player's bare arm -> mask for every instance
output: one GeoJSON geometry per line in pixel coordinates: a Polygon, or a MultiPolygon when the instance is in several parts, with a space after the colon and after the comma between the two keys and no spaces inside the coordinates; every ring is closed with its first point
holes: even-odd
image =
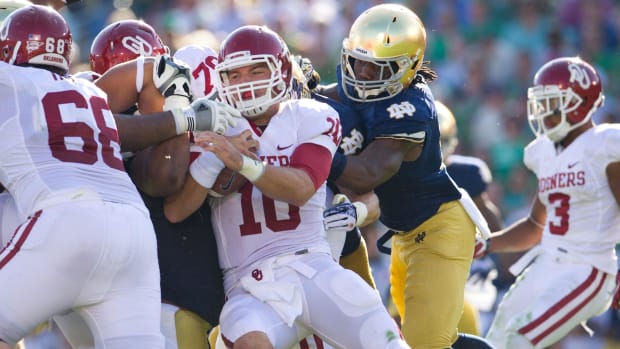
{"type": "Polygon", "coordinates": [[[169,195],[181,189],[186,175],[190,157],[189,146],[189,134],[184,134],[169,139],[165,141],[135,153],[130,170],[134,182],[143,192],[155,197],[161,197],[169,195]]]}
{"type": "Polygon", "coordinates": [[[606,173],[609,185],[611,190],[618,205],[620,205],[620,162],[613,162],[608,165],[606,169],[606,173]]]}
{"type": "Polygon", "coordinates": [[[359,194],[367,193],[386,181],[392,177],[399,169],[403,161],[415,161],[421,153],[423,144],[404,140],[399,140],[387,138],[378,138],[373,141],[358,155],[348,157],[345,169],[336,182],[340,185],[344,185],[359,194]]]}
{"type": "Polygon", "coordinates": [[[486,220],[491,231],[498,231],[502,228],[501,215],[499,210],[495,204],[491,201],[487,193],[483,191],[479,196],[472,198],[474,202],[486,220]]]}
{"type": "Polygon", "coordinates": [[[328,85],[319,85],[313,92],[320,94],[334,100],[339,101],[339,98],[337,90],[337,86],[336,82],[328,85]]]}
{"type": "Polygon", "coordinates": [[[164,100],[163,96],[159,92],[153,84],[152,73],[155,58],[148,57],[143,59],[136,59],[119,64],[111,68],[95,81],[95,84],[108,94],[108,102],[113,112],[123,112],[138,103],[139,109],[142,114],[146,114],[161,111],[164,100]],[[142,81],[138,81],[138,64],[142,64],[142,81]]]}
{"type": "MultiPolygon", "coordinates": [[[[261,192],[273,199],[286,202],[298,206],[302,206],[316,191],[313,182],[308,173],[300,169],[289,167],[279,167],[267,165],[263,165],[263,171],[257,180],[253,182],[255,186],[261,190],[261,192]]],[[[206,150],[213,152],[229,168],[235,171],[243,173],[244,159],[240,151],[225,137],[210,132],[206,132],[201,134],[200,138],[195,140],[206,150]]]]}
{"type": "Polygon", "coordinates": [[[546,219],[546,213],[544,205],[537,196],[533,203],[531,211],[529,216],[521,219],[505,229],[492,234],[488,251],[489,253],[498,252],[517,252],[526,250],[532,247],[541,241],[543,229],[546,219]]]}
{"type": "Polygon", "coordinates": [[[166,217],[170,222],[175,223],[182,221],[194,212],[201,206],[208,195],[208,189],[201,185],[188,173],[186,180],[184,182],[181,190],[173,194],[166,197],[164,205],[164,213],[166,217]]]}
{"type": "Polygon", "coordinates": [[[121,143],[121,150],[133,152],[143,149],[153,144],[155,144],[177,135],[174,118],[171,112],[161,112],[157,113],[151,114],[147,118],[137,117],[133,115],[119,114],[114,115],[118,130],[119,136],[121,143]]]}
{"type": "MultiPolygon", "coordinates": [[[[189,138],[187,134],[182,134],[175,137],[171,137],[136,153],[132,162],[130,172],[135,183],[144,192],[155,197],[168,195],[179,190],[184,180],[189,161],[189,138]]],[[[144,115],[155,112],[161,112],[164,98],[154,84],[152,75],[155,58],[136,59],[116,65],[108,70],[95,83],[108,94],[108,101],[113,112],[121,112],[137,104],[140,113],[144,115]],[[139,69],[143,73],[138,73],[139,69]]]]}

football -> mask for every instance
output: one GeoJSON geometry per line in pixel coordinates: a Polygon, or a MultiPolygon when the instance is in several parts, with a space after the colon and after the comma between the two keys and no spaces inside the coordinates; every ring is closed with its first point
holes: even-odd
{"type": "Polygon", "coordinates": [[[210,194],[219,197],[227,195],[233,193],[237,192],[240,188],[248,182],[246,178],[242,175],[234,171],[227,168],[224,168],[219,174],[213,186],[210,190],[210,194]]]}

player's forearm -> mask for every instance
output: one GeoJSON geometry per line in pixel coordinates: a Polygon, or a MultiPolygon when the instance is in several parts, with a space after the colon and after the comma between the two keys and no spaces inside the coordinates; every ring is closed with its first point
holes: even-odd
{"type": "Polygon", "coordinates": [[[381,167],[379,164],[362,154],[357,156],[348,156],[345,169],[336,181],[337,184],[348,188],[359,195],[372,191],[378,186],[386,181],[390,178],[398,171],[400,164],[395,162],[391,163],[382,163],[381,167]]]}
{"type": "Polygon", "coordinates": [[[121,114],[114,114],[115,119],[119,135],[122,151],[126,151],[135,152],[168,139],[177,135],[175,121],[171,112],[163,112],[148,115],[148,117],[143,117],[121,114]]]}
{"type": "Polygon", "coordinates": [[[314,194],[316,190],[312,181],[307,173],[301,169],[286,167],[266,166],[263,174],[254,184],[264,195],[278,201],[282,201],[297,206],[303,206],[314,194]]]}
{"type": "Polygon", "coordinates": [[[489,253],[504,252],[518,252],[526,250],[532,247],[541,241],[542,235],[542,228],[530,220],[529,217],[525,217],[503,230],[493,233],[489,246],[489,253]]]}
{"type": "Polygon", "coordinates": [[[485,192],[481,194],[481,195],[473,199],[476,205],[487,222],[490,230],[493,231],[498,231],[502,229],[502,225],[501,216],[499,210],[488,197],[485,192]]]}
{"type": "Polygon", "coordinates": [[[137,186],[148,195],[156,197],[164,197],[173,194],[181,189],[186,178],[189,164],[189,138],[187,134],[183,134],[169,139],[157,145],[152,146],[142,151],[137,152],[132,163],[132,177],[137,186]]]}
{"type": "Polygon", "coordinates": [[[339,101],[339,98],[337,88],[337,84],[335,83],[331,83],[333,84],[325,85],[318,85],[313,92],[327,97],[334,100],[339,101]]]}
{"type": "MultiPolygon", "coordinates": [[[[418,146],[416,143],[388,138],[377,138],[370,143],[360,154],[352,156],[347,156],[344,169],[336,180],[337,184],[348,188],[359,194],[363,194],[371,191],[394,176],[400,168],[401,165],[411,151],[418,146]]],[[[337,160],[337,159],[332,162],[332,171],[337,160]]],[[[407,160],[414,161],[415,157],[407,160]]]]}
{"type": "Polygon", "coordinates": [[[173,223],[177,223],[182,221],[188,217],[194,212],[199,209],[208,195],[208,190],[196,182],[189,173],[181,190],[167,197],[164,202],[164,214],[167,220],[173,223]]]}

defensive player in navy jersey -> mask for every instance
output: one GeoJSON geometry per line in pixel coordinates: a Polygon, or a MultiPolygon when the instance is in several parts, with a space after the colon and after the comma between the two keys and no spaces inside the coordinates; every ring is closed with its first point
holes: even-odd
{"type": "MultiPolygon", "coordinates": [[[[465,347],[457,334],[457,326],[463,307],[464,288],[472,258],[476,229],[476,224],[463,205],[474,206],[472,200],[460,202],[461,194],[442,166],[438,125],[433,96],[426,82],[436,78],[436,74],[422,62],[427,41],[424,26],[416,14],[401,5],[385,4],[375,6],[361,14],[352,25],[349,35],[343,42],[342,64],[339,68],[339,81],[337,85],[319,88],[317,92],[338,100],[350,106],[367,126],[367,145],[358,156],[335,155],[330,176],[337,183],[362,194],[374,190],[379,199],[382,223],[391,229],[392,239],[391,278],[391,293],[400,315],[403,334],[413,348],[434,348],[465,347]]],[[[485,347],[481,341],[478,347],[485,347]]]]}

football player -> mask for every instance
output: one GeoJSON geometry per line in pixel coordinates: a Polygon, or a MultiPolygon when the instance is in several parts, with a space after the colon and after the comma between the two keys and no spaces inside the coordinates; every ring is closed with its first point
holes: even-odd
{"type": "MultiPolygon", "coordinates": [[[[164,197],[178,190],[184,181],[190,161],[190,134],[183,134],[137,153],[126,162],[127,170],[138,187],[150,212],[157,236],[162,292],[162,331],[166,338],[166,349],[193,349],[208,348],[207,332],[218,323],[219,313],[224,301],[221,271],[218,266],[216,244],[211,230],[210,209],[207,203],[182,222],[170,223],[163,214],[163,203],[164,197]]],[[[94,40],[91,51],[91,65],[95,71],[103,74],[95,83],[107,92],[113,108],[123,110],[133,106],[142,114],[155,110],[182,108],[189,103],[189,97],[203,97],[212,95],[211,72],[216,54],[210,48],[194,46],[183,48],[176,52],[174,61],[164,56],[150,59],[149,54],[169,52],[152,28],[141,21],[127,21],[110,25],[94,40]],[[165,98],[166,91],[157,87],[160,83],[181,72],[191,77],[185,86],[174,95],[165,98]],[[135,47],[147,46],[141,51],[135,47]],[[185,66],[181,60],[192,64],[185,66]],[[124,43],[132,43],[127,48],[124,43]]],[[[210,108],[214,116],[226,113],[226,105],[213,100],[204,108],[210,108]]],[[[214,129],[222,133],[226,126],[224,114],[218,122],[214,117],[214,129]]]]}
{"type": "Polygon", "coordinates": [[[594,67],[579,57],[561,57],[547,62],[538,70],[528,91],[528,121],[537,138],[525,147],[523,163],[538,177],[538,191],[528,215],[507,228],[493,234],[491,239],[478,242],[477,257],[487,252],[509,252],[530,250],[509,269],[518,277],[500,303],[486,338],[498,348],[546,348],[557,342],[577,326],[608,309],[616,286],[617,260],[615,247],[620,241],[620,125],[614,124],[595,125],[591,115],[604,103],[602,80],[594,67]]]}
{"type": "Polygon", "coordinates": [[[90,82],[68,77],[72,40],[71,31],[61,15],[49,7],[30,5],[14,11],[6,18],[1,27],[0,86],[3,110],[1,118],[2,182],[13,198],[19,211],[28,217],[15,232],[8,245],[0,251],[0,336],[0,347],[7,348],[51,316],[72,310],[78,312],[87,323],[97,348],[164,348],[164,341],[159,329],[160,305],[159,276],[155,236],[147,211],[135,187],[123,168],[120,152],[120,142],[114,118],[107,105],[104,93],[90,82]]]}
{"type": "MultiPolygon", "coordinates": [[[[382,223],[391,229],[392,240],[391,275],[391,293],[401,318],[401,328],[408,343],[414,347],[440,348],[463,347],[462,339],[457,335],[457,325],[463,308],[464,286],[468,275],[477,227],[486,232],[488,228],[468,195],[458,190],[442,166],[438,125],[433,96],[427,84],[437,76],[423,61],[426,44],[425,27],[416,14],[404,6],[393,4],[381,4],[366,10],[354,22],[347,37],[343,42],[342,57],[337,84],[319,88],[317,92],[350,106],[367,125],[368,133],[365,148],[357,155],[352,157],[337,153],[332,164],[331,178],[338,184],[362,194],[374,190],[379,199],[382,223]]],[[[483,348],[486,344],[480,338],[477,342],[483,348]]]]}
{"type": "MultiPolygon", "coordinates": [[[[186,122],[184,126],[175,125],[179,134],[144,150],[136,152],[125,165],[134,182],[142,189],[141,194],[150,211],[158,238],[159,259],[164,303],[162,307],[162,331],[166,336],[166,348],[206,348],[206,333],[211,326],[207,321],[216,321],[223,301],[220,272],[218,267],[212,235],[204,234],[204,229],[210,229],[209,212],[200,212],[181,224],[171,226],[158,211],[158,199],[154,197],[175,190],[172,173],[180,173],[180,178],[184,179],[187,167],[183,170],[182,158],[189,159],[188,135],[183,128],[195,123],[186,122]],[[210,247],[214,253],[208,253],[210,247]],[[147,178],[149,182],[140,179],[147,178]]],[[[186,68],[165,55],[168,51],[152,28],[142,21],[128,20],[110,24],[97,37],[92,45],[91,64],[96,73],[80,74],[80,77],[98,77],[98,73],[103,73],[103,78],[97,79],[96,83],[107,92],[112,111],[126,113],[160,111],[166,106],[174,112],[176,120],[185,121],[190,98],[189,90],[175,88],[169,91],[170,87],[189,83],[186,68]],[[144,57],[148,54],[165,54],[156,58],[144,57]],[[167,92],[174,92],[167,98],[163,95],[167,92]]],[[[208,129],[226,128],[226,113],[218,112],[216,101],[205,101],[198,116],[206,112],[214,118],[206,120],[208,129]]],[[[89,336],[74,337],[75,318],[54,318],[73,345],[88,345],[89,336]]],[[[147,134],[153,125],[146,124],[141,132],[147,134]]],[[[131,118],[131,122],[143,118],[131,118]]],[[[228,107],[220,103],[223,108],[228,107]]]]}
{"type": "Polygon", "coordinates": [[[173,221],[182,219],[202,204],[220,169],[227,167],[240,173],[248,181],[239,192],[211,200],[214,227],[227,298],[220,317],[221,334],[229,348],[269,347],[287,349],[314,332],[335,347],[358,348],[408,348],[399,336],[398,329],[381,303],[380,296],[357,275],[343,268],[332,258],[323,227],[322,214],[325,201],[325,181],[329,172],[329,164],[340,140],[338,112],[325,104],[309,99],[289,99],[292,70],[291,56],[285,43],[275,32],[263,26],[244,26],[230,33],[220,47],[216,71],[220,79],[218,95],[242,113],[249,125],[260,142],[257,152],[258,159],[240,153],[225,137],[209,132],[198,135],[196,140],[205,150],[190,167],[190,173],[181,192],[166,199],[165,215],[173,221]],[[362,330],[351,331],[351,326],[362,330]]]}

